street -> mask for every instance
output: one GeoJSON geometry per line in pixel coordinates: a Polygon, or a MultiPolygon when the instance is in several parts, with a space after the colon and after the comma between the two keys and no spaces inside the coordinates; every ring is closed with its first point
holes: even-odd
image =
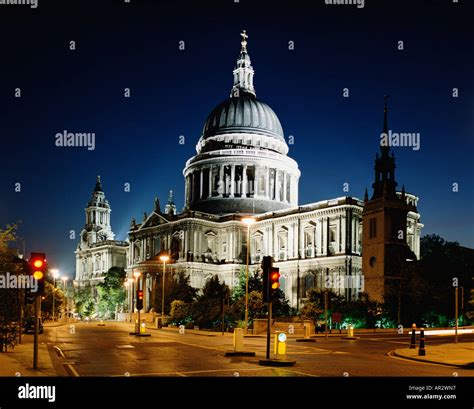
{"type": "MultiPolygon", "coordinates": [[[[105,322],[105,326],[99,326],[97,322],[78,323],[45,329],[41,339],[47,346],[57,376],[171,376],[175,377],[200,376],[354,376],[474,376],[474,370],[411,361],[388,355],[393,349],[409,346],[409,335],[374,333],[362,334],[358,340],[346,340],[331,335],[327,341],[321,336],[313,343],[301,343],[290,337],[287,343],[287,356],[296,360],[296,365],[288,368],[271,368],[259,366],[258,359],[265,356],[265,337],[245,337],[244,349],[257,352],[255,357],[225,357],[224,353],[232,349],[232,334],[224,335],[197,331],[187,332],[183,335],[171,329],[147,329],[151,337],[139,337],[128,335],[134,326],[127,323],[105,322]]],[[[426,346],[453,342],[453,336],[433,336],[426,339],[426,346]]],[[[474,334],[466,334],[459,337],[460,342],[474,341],[474,334]]]]}

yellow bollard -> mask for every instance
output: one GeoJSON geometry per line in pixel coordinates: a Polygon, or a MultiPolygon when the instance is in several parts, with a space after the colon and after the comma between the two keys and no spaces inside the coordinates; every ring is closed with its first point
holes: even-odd
{"type": "Polygon", "coordinates": [[[348,337],[354,337],[354,330],[352,325],[349,325],[348,330],[348,337]]]}
{"type": "Polygon", "coordinates": [[[241,328],[235,328],[234,331],[233,338],[234,348],[234,352],[242,352],[243,350],[243,329],[241,328]]]}
{"type": "Polygon", "coordinates": [[[286,359],[286,343],[287,337],[285,332],[283,331],[276,331],[275,333],[274,348],[275,359],[286,359]]]}

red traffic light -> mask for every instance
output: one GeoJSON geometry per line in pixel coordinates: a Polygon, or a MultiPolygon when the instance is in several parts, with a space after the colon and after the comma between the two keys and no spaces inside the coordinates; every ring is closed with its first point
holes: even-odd
{"type": "Polygon", "coordinates": [[[273,290],[277,290],[280,286],[279,280],[280,278],[279,268],[276,268],[274,266],[270,272],[270,288],[273,290]]]}
{"type": "Polygon", "coordinates": [[[137,293],[137,297],[139,300],[143,300],[143,290],[138,290],[137,293]]]}
{"type": "Polygon", "coordinates": [[[40,253],[32,252],[29,262],[30,272],[35,280],[38,282],[38,294],[40,295],[44,294],[44,283],[46,276],[47,267],[46,260],[46,253],[40,253]]]}
{"type": "Polygon", "coordinates": [[[35,268],[40,268],[44,266],[44,261],[40,259],[37,259],[33,261],[33,264],[35,268]]]}

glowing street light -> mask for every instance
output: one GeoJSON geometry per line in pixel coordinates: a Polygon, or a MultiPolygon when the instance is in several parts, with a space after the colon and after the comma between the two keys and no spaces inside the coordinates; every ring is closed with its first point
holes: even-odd
{"type": "Polygon", "coordinates": [[[51,269],[51,272],[53,276],[54,281],[53,292],[53,311],[52,315],[53,323],[55,320],[55,296],[56,284],[56,280],[59,276],[59,270],[57,269],[51,269]]]}
{"type": "Polygon", "coordinates": [[[166,261],[167,263],[170,259],[169,255],[165,254],[163,254],[159,256],[159,258],[163,263],[163,272],[162,291],[162,317],[162,326],[164,323],[164,307],[165,303],[164,299],[165,295],[165,281],[166,265],[166,261]]]}
{"type": "Polygon", "coordinates": [[[66,283],[68,279],[68,277],[66,276],[61,277],[63,284],[63,289],[65,293],[66,301],[66,321],[68,321],[69,316],[69,304],[66,289],[66,283]]]}
{"type": "Polygon", "coordinates": [[[255,218],[251,217],[244,217],[243,219],[242,217],[242,222],[247,225],[247,241],[246,264],[246,279],[245,302],[245,333],[248,333],[248,279],[249,269],[250,247],[250,226],[254,224],[256,222],[255,218]]]}

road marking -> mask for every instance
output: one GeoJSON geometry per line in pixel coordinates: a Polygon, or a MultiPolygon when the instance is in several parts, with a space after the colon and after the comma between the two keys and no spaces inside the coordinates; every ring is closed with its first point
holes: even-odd
{"type": "MultiPolygon", "coordinates": [[[[244,369],[218,369],[206,370],[186,371],[166,372],[150,373],[134,374],[130,374],[130,376],[155,376],[174,375],[178,375],[184,377],[188,374],[209,373],[226,372],[228,371],[233,373],[237,372],[248,371],[262,371],[270,369],[268,368],[246,368],[244,369]]],[[[112,377],[121,377],[124,375],[115,375],[112,377]]]]}
{"type": "Polygon", "coordinates": [[[80,377],[79,373],[77,371],[72,364],[68,363],[65,363],[64,365],[66,369],[70,376],[75,377],[80,377]]]}
{"type": "Polygon", "coordinates": [[[58,346],[53,346],[54,349],[56,349],[57,355],[63,357],[61,358],[66,358],[64,353],[63,352],[58,346]]]}
{"type": "Polygon", "coordinates": [[[131,345],[127,344],[125,345],[116,345],[116,348],[121,349],[134,349],[135,347],[131,345]]]}

